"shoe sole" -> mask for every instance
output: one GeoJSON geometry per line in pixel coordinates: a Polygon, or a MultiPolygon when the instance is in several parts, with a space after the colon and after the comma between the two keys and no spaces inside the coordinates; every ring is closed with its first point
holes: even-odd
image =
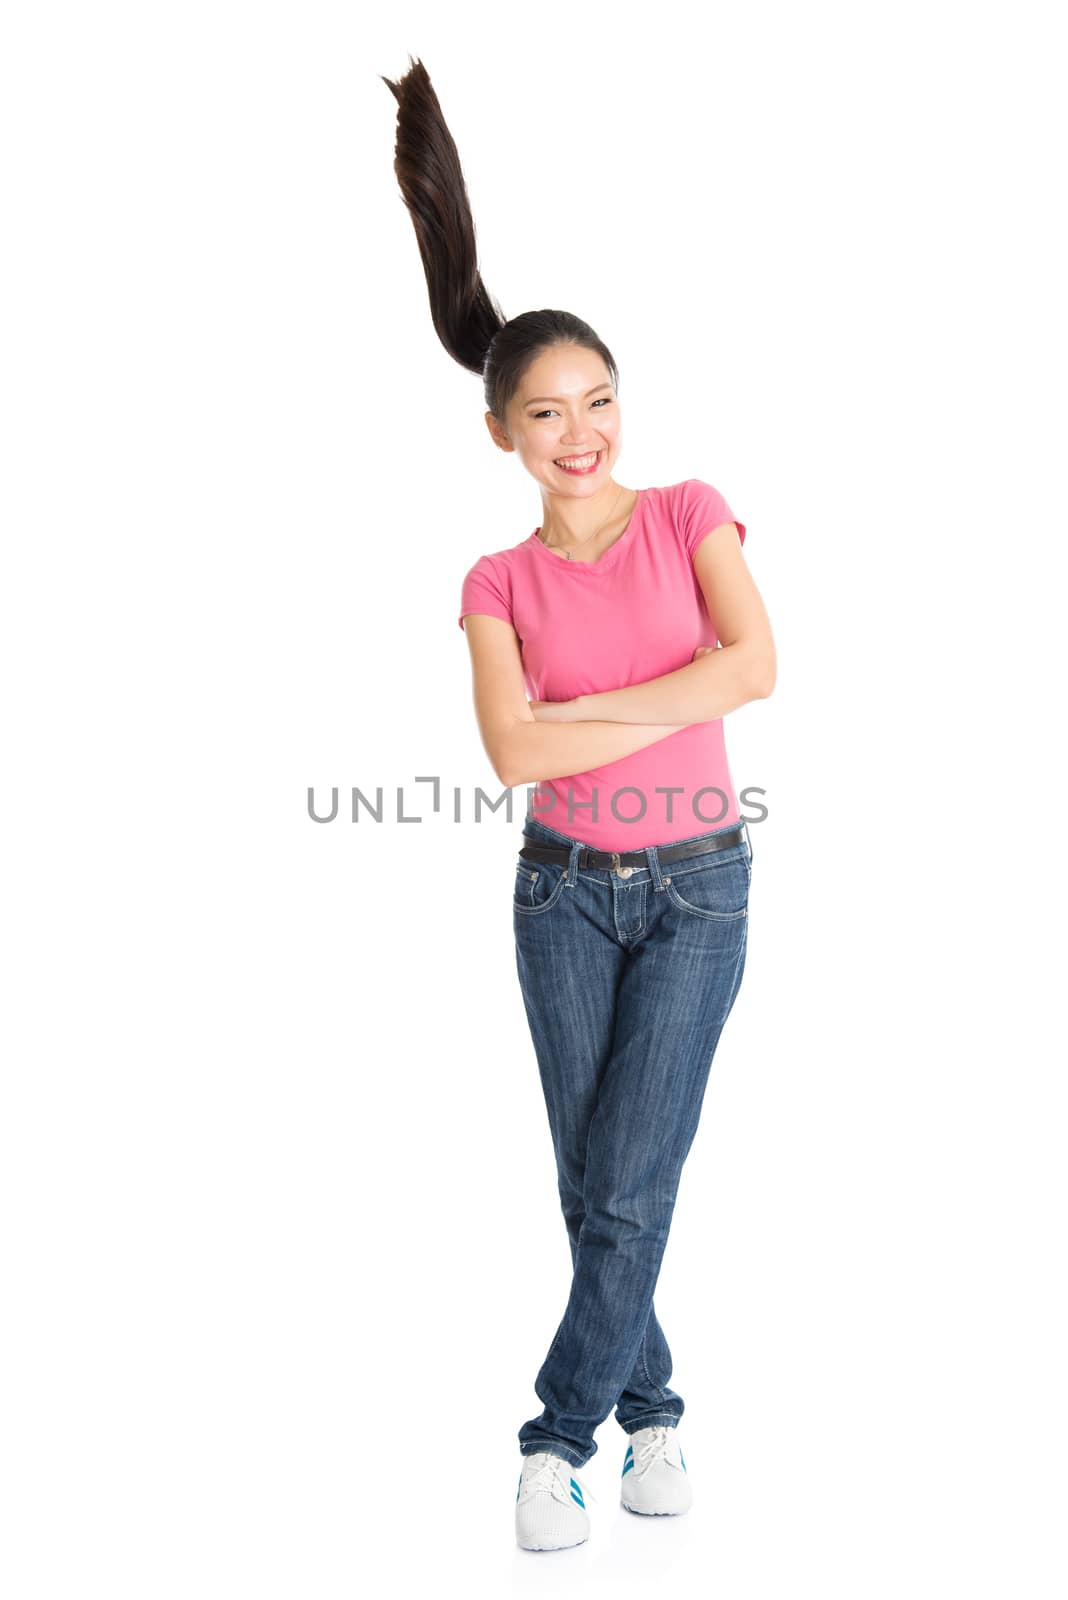
{"type": "Polygon", "coordinates": [[[517,1541],[518,1548],[534,1553],[547,1553],[556,1550],[574,1548],[588,1541],[588,1535],[582,1539],[566,1544],[543,1546],[534,1546],[521,1544],[517,1541]]]}
{"type": "Polygon", "coordinates": [[[658,1511],[647,1509],[638,1508],[630,1505],[625,1501],[621,1500],[621,1505],[633,1514],[641,1515],[662,1516],[675,1516],[687,1514],[692,1508],[690,1507],[682,1508],[677,1511],[658,1511]]]}

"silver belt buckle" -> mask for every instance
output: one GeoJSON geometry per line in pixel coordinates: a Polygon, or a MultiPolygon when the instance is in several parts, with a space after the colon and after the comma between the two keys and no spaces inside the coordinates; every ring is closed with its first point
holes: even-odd
{"type": "Polygon", "coordinates": [[[621,865],[621,856],[619,852],[612,851],[611,854],[613,861],[613,865],[612,869],[622,878],[629,878],[634,869],[629,866],[625,867],[621,865]]]}

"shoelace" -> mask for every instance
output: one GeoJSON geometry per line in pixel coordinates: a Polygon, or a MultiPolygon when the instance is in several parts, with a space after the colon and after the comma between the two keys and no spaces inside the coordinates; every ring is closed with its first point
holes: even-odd
{"type": "Polygon", "coordinates": [[[579,1485],[584,1499],[588,1498],[596,1502],[597,1498],[578,1474],[562,1457],[547,1452],[545,1461],[524,1479],[524,1499],[538,1490],[547,1489],[557,1499],[569,1504],[574,1504],[569,1479],[574,1478],[579,1485]]]}
{"type": "Polygon", "coordinates": [[[652,1437],[635,1455],[634,1473],[636,1478],[643,1476],[659,1458],[667,1460],[670,1429],[666,1426],[658,1426],[652,1437]]]}

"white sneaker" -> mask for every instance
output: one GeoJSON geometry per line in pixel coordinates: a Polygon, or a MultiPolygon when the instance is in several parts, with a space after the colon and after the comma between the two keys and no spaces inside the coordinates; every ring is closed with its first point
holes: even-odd
{"type": "Polygon", "coordinates": [[[691,1508],[693,1494],[681,1450],[676,1437],[677,1429],[666,1424],[637,1430],[631,1434],[624,1461],[621,1488],[621,1504],[628,1509],[641,1514],[664,1515],[682,1514],[691,1508]]]}
{"type": "Polygon", "coordinates": [[[585,1542],[589,1538],[590,1522],[585,1507],[585,1496],[596,1499],[585,1485],[581,1484],[570,1465],[563,1457],[547,1450],[524,1454],[516,1501],[516,1534],[519,1547],[530,1550],[545,1550],[565,1548],[585,1542]]]}

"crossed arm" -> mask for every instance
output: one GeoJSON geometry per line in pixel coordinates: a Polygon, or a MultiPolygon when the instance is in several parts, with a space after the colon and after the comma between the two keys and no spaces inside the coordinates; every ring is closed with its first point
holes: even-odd
{"type": "Polygon", "coordinates": [[[471,614],[466,621],[473,666],[475,707],[483,745],[501,782],[507,786],[546,781],[612,764],[695,723],[715,720],[746,702],[772,693],[777,664],[766,612],[743,558],[735,526],[732,522],[704,536],[693,560],[720,645],[715,648],[698,647],[690,664],[640,684],[560,702],[526,700],[520,642],[512,625],[498,616],[471,614]],[[542,726],[548,722],[575,726],[542,726]]]}
{"type": "Polygon", "coordinates": [[[714,720],[769,692],[767,660],[754,649],[738,643],[716,649],[700,647],[690,665],[638,684],[560,702],[529,701],[535,720],[548,722],[599,721],[646,724],[688,724],[714,720]]]}

